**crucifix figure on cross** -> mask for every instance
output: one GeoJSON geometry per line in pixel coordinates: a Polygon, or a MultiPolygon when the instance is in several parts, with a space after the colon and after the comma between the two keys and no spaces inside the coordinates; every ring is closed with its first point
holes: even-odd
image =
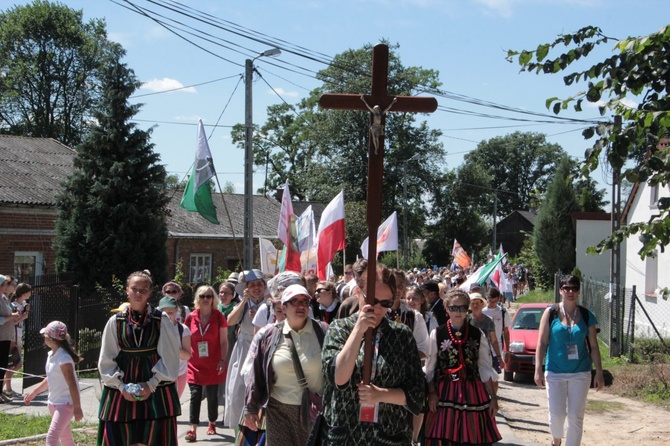
{"type": "Polygon", "coordinates": [[[370,126],[370,137],[371,137],[375,147],[375,154],[378,154],[379,141],[380,137],[384,135],[384,126],[382,123],[382,117],[388,113],[393,105],[398,99],[394,97],[392,102],[387,108],[382,111],[379,105],[376,105],[372,107],[366,102],[364,95],[360,95],[361,99],[372,114],[372,122],[370,126]]]}
{"type": "MultiPolygon", "coordinates": [[[[319,100],[319,105],[326,109],[369,111],[370,115],[370,135],[368,147],[368,175],[366,209],[366,218],[369,240],[377,240],[377,233],[381,220],[382,187],[384,144],[384,130],[386,114],[393,108],[393,112],[431,113],[437,109],[437,100],[431,97],[393,96],[387,95],[389,47],[384,44],[376,44],[373,50],[371,95],[324,93],[319,100]]],[[[368,329],[365,336],[363,378],[365,385],[370,383],[372,359],[374,348],[372,329],[368,329]]],[[[368,243],[368,277],[376,277],[376,243],[368,243]]],[[[375,295],[375,280],[367,280],[366,304],[374,305],[375,295]]]]}

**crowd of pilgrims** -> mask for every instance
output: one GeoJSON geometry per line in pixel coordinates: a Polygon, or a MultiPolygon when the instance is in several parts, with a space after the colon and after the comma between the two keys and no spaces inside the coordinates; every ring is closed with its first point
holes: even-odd
{"type": "Polygon", "coordinates": [[[501,357],[499,318],[506,317],[496,300],[502,295],[495,288],[462,290],[458,287],[465,279],[463,272],[433,271],[404,271],[379,265],[370,272],[364,259],[344,267],[344,275],[326,280],[289,271],[268,277],[256,269],[233,274],[216,289],[206,284],[195,289],[192,309],[181,303],[182,289],[175,281],[164,284],[157,309],[148,302],[154,284],[148,271],[138,271],[129,276],[125,287],[129,300],[114,311],[103,332],[99,369],[103,386],[99,416],[98,445],[143,444],[177,445],[176,417],[183,411],[179,400],[187,386],[190,393],[188,442],[196,442],[205,435],[216,435],[217,425],[235,429],[240,443],[275,446],[312,444],[333,445],[489,445],[502,439],[494,420],[498,410],[497,385],[501,357]],[[369,384],[363,383],[365,333],[371,328],[371,367],[369,384]],[[375,298],[366,299],[367,281],[375,280],[375,298]],[[201,427],[200,408],[206,398],[207,428],[201,427]],[[223,420],[218,420],[219,405],[224,406],[223,420]],[[492,318],[481,312],[487,308],[492,318]]]}

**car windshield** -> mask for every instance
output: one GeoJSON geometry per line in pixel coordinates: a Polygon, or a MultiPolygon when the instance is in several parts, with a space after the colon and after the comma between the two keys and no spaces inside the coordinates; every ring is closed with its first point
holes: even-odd
{"type": "Polygon", "coordinates": [[[514,329],[531,330],[537,330],[539,327],[539,323],[545,308],[522,308],[517,311],[515,316],[512,328],[514,329]]]}

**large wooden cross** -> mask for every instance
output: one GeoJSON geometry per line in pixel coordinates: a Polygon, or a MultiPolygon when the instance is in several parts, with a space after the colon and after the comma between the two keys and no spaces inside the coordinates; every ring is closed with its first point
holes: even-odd
{"type": "MultiPolygon", "coordinates": [[[[366,298],[366,304],[374,305],[376,279],[377,233],[381,220],[382,188],[385,116],[387,112],[417,112],[430,113],[437,109],[437,99],[430,97],[392,96],[387,95],[389,50],[386,44],[376,44],[373,50],[372,71],[372,95],[326,93],[319,98],[319,105],[326,109],[370,111],[369,151],[366,220],[369,235],[366,298]]],[[[370,382],[372,357],[374,349],[371,329],[366,332],[365,339],[363,382],[367,384],[370,382]]]]}

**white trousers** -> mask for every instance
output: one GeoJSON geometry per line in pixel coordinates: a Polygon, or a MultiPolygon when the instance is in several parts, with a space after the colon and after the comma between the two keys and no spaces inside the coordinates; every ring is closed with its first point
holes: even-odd
{"type": "Polygon", "coordinates": [[[572,373],[555,373],[547,371],[545,375],[545,379],[548,401],[550,430],[553,438],[563,438],[565,430],[565,421],[567,415],[568,423],[565,446],[580,446],[583,428],[583,421],[586,403],[591,377],[591,371],[572,373]]]}

